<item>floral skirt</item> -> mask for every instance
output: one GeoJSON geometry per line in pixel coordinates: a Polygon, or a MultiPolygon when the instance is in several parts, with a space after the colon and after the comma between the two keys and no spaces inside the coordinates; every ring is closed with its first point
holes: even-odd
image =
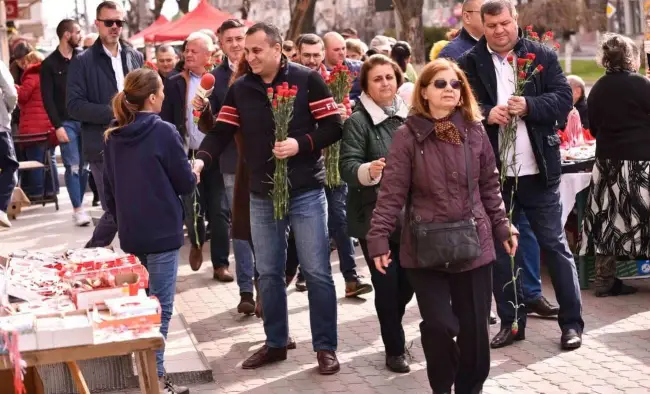
{"type": "Polygon", "coordinates": [[[650,256],[650,161],[636,161],[601,159],[597,159],[593,169],[588,201],[584,218],[581,240],[580,255],[627,256],[632,258],[650,256]]]}

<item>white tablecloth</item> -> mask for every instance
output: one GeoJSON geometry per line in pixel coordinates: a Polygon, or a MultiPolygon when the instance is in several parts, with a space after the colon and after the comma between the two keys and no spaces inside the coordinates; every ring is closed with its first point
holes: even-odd
{"type": "Polygon", "coordinates": [[[563,174],[561,178],[561,183],[559,188],[562,207],[562,227],[566,224],[567,219],[576,202],[576,195],[583,190],[589,187],[591,179],[591,172],[587,172],[583,173],[573,173],[563,174]]]}

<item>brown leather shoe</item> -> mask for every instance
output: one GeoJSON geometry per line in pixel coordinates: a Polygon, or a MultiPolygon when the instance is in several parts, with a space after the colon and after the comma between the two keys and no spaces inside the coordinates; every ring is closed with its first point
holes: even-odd
{"type": "Polygon", "coordinates": [[[317,351],[318,368],[320,375],[331,375],[336,373],[340,371],[340,365],[335,352],[327,350],[317,351]]]}
{"type": "Polygon", "coordinates": [[[192,245],[190,252],[189,258],[189,262],[192,270],[194,271],[198,271],[203,263],[202,247],[198,247],[194,245],[192,245]]]}
{"type": "Polygon", "coordinates": [[[221,267],[214,270],[213,278],[218,281],[223,282],[232,282],[234,279],[233,275],[230,273],[227,267],[221,267]]]}
{"type": "Polygon", "coordinates": [[[247,359],[242,365],[242,369],[256,369],[265,365],[276,362],[286,360],[287,356],[287,348],[271,348],[265,345],[247,359]]]}

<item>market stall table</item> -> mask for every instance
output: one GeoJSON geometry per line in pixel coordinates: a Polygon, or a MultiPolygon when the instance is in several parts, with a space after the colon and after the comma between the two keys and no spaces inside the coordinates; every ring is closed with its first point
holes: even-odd
{"type": "MultiPolygon", "coordinates": [[[[163,346],[163,337],[158,334],[140,338],[120,341],[99,343],[90,345],[43,350],[39,350],[21,353],[22,358],[28,367],[28,375],[34,375],[34,367],[47,364],[66,363],[70,369],[80,393],[84,393],[83,388],[83,377],[76,366],[76,361],[105,357],[129,355],[134,354],[137,368],[141,392],[147,394],[158,394],[159,390],[155,356],[155,351],[163,346]]],[[[7,370],[13,370],[14,366],[8,355],[0,355],[0,371],[7,370]]],[[[12,374],[3,373],[4,380],[0,380],[0,394],[6,387],[12,387],[12,383],[4,381],[12,374]]],[[[37,382],[34,394],[39,394],[43,392],[42,385],[37,382]]],[[[89,393],[87,387],[85,392],[89,393]]]]}

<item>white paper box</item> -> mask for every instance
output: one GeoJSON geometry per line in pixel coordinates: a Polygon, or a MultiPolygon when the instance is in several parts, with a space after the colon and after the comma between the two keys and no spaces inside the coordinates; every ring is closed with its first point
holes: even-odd
{"type": "Polygon", "coordinates": [[[94,340],[94,334],[92,325],[88,317],[87,313],[74,313],[62,317],[58,316],[43,317],[36,320],[36,332],[38,348],[42,350],[46,349],[79,346],[93,344],[94,340]]]}

